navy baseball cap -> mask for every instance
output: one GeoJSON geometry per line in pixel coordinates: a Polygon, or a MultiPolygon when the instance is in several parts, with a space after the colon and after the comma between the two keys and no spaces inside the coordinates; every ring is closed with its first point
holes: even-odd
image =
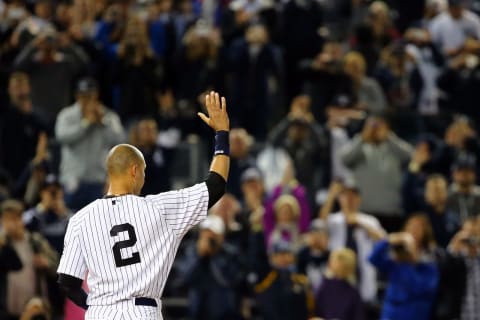
{"type": "Polygon", "coordinates": [[[269,252],[270,254],[285,253],[294,253],[295,250],[294,249],[291,243],[283,240],[279,240],[270,245],[269,252]]]}
{"type": "Polygon", "coordinates": [[[452,166],[452,170],[476,170],[476,160],[474,156],[466,155],[468,156],[463,156],[456,160],[452,166]]]}
{"type": "Polygon", "coordinates": [[[355,193],[359,195],[360,195],[360,189],[356,186],[345,186],[343,189],[343,191],[350,191],[355,193]]]}
{"type": "Polygon", "coordinates": [[[79,93],[87,93],[98,90],[98,83],[95,79],[88,77],[89,78],[84,78],[79,80],[77,84],[76,92],[79,93]]]}
{"type": "Polygon", "coordinates": [[[350,191],[355,193],[359,195],[361,194],[361,191],[357,184],[353,181],[349,180],[348,181],[344,181],[343,184],[342,192],[346,191],[350,191]]]}
{"type": "Polygon", "coordinates": [[[327,224],[322,220],[318,218],[312,221],[309,227],[309,231],[318,232],[323,232],[328,233],[328,231],[327,224]]]}
{"type": "Polygon", "coordinates": [[[465,4],[465,0],[448,0],[448,5],[451,6],[464,6],[465,4]]]}
{"type": "Polygon", "coordinates": [[[352,96],[348,94],[336,94],[330,102],[329,105],[333,107],[342,108],[352,108],[355,106],[355,102],[352,96]]]}
{"type": "Polygon", "coordinates": [[[250,167],[243,172],[241,176],[241,183],[242,183],[253,180],[262,180],[262,175],[259,169],[258,169],[254,167],[250,167]]]}
{"type": "Polygon", "coordinates": [[[42,190],[51,186],[57,187],[58,188],[62,188],[62,186],[57,177],[58,176],[52,175],[54,174],[49,174],[45,179],[41,187],[41,191],[42,190]]]}

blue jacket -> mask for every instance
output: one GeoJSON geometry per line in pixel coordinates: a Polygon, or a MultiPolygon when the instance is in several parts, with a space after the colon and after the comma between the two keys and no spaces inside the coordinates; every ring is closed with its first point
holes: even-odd
{"type": "Polygon", "coordinates": [[[435,297],[439,279],[438,271],[436,264],[430,262],[426,263],[422,262],[414,264],[396,262],[390,257],[389,250],[389,243],[386,241],[382,241],[376,244],[369,258],[370,262],[381,272],[388,276],[388,285],[385,296],[381,320],[422,320],[429,319],[435,297]]]}

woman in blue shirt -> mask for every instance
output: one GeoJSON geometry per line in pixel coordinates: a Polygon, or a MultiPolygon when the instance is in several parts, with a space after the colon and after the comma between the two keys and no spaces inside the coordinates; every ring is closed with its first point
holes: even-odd
{"type": "Polygon", "coordinates": [[[381,320],[422,320],[429,319],[436,294],[439,278],[437,265],[432,258],[428,257],[427,246],[428,242],[433,245],[433,239],[428,240],[428,221],[421,215],[411,216],[407,222],[405,232],[394,233],[389,235],[388,239],[382,240],[376,244],[370,256],[369,260],[377,269],[388,277],[388,286],[385,294],[381,320]]]}

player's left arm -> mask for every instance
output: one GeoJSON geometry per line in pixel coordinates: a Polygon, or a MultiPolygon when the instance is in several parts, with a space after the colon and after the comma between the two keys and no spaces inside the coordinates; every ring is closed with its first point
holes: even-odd
{"type": "Polygon", "coordinates": [[[75,222],[73,217],[69,222],[65,237],[63,252],[57,272],[58,272],[58,282],[61,289],[69,299],[82,308],[87,309],[87,298],[88,296],[81,287],[87,270],[87,266],[82,253],[82,246],[79,237],[79,229],[76,220],[75,222]]]}
{"type": "Polygon", "coordinates": [[[84,309],[88,309],[87,301],[88,295],[82,288],[83,280],[69,275],[60,273],[58,277],[58,282],[61,289],[64,294],[73,302],[78,306],[84,309]]]}

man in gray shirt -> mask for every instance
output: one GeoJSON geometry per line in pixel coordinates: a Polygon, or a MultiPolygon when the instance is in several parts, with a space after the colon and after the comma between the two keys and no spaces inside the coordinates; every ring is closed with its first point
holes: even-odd
{"type": "Polygon", "coordinates": [[[351,143],[342,150],[342,159],[344,163],[352,172],[357,185],[361,191],[363,200],[361,210],[376,215],[387,230],[394,229],[400,227],[402,210],[401,205],[401,198],[402,166],[409,161],[413,148],[407,143],[399,138],[391,131],[384,117],[372,116],[366,120],[362,133],[354,138],[351,143]]]}
{"type": "Polygon", "coordinates": [[[466,9],[466,0],[448,0],[449,7],[447,11],[438,15],[431,23],[429,32],[430,31],[433,43],[448,57],[453,57],[460,53],[463,49],[467,39],[471,39],[480,40],[480,18],[474,13],[466,9]]]}
{"type": "Polygon", "coordinates": [[[73,209],[79,209],[102,195],[105,183],[106,173],[104,161],[109,150],[115,145],[124,141],[124,130],[117,114],[103,106],[98,99],[98,87],[95,80],[87,78],[79,81],[77,88],[77,101],[72,105],[62,110],[58,116],[55,129],[56,138],[61,145],[60,180],[65,188],[67,206],[73,209]]]}

